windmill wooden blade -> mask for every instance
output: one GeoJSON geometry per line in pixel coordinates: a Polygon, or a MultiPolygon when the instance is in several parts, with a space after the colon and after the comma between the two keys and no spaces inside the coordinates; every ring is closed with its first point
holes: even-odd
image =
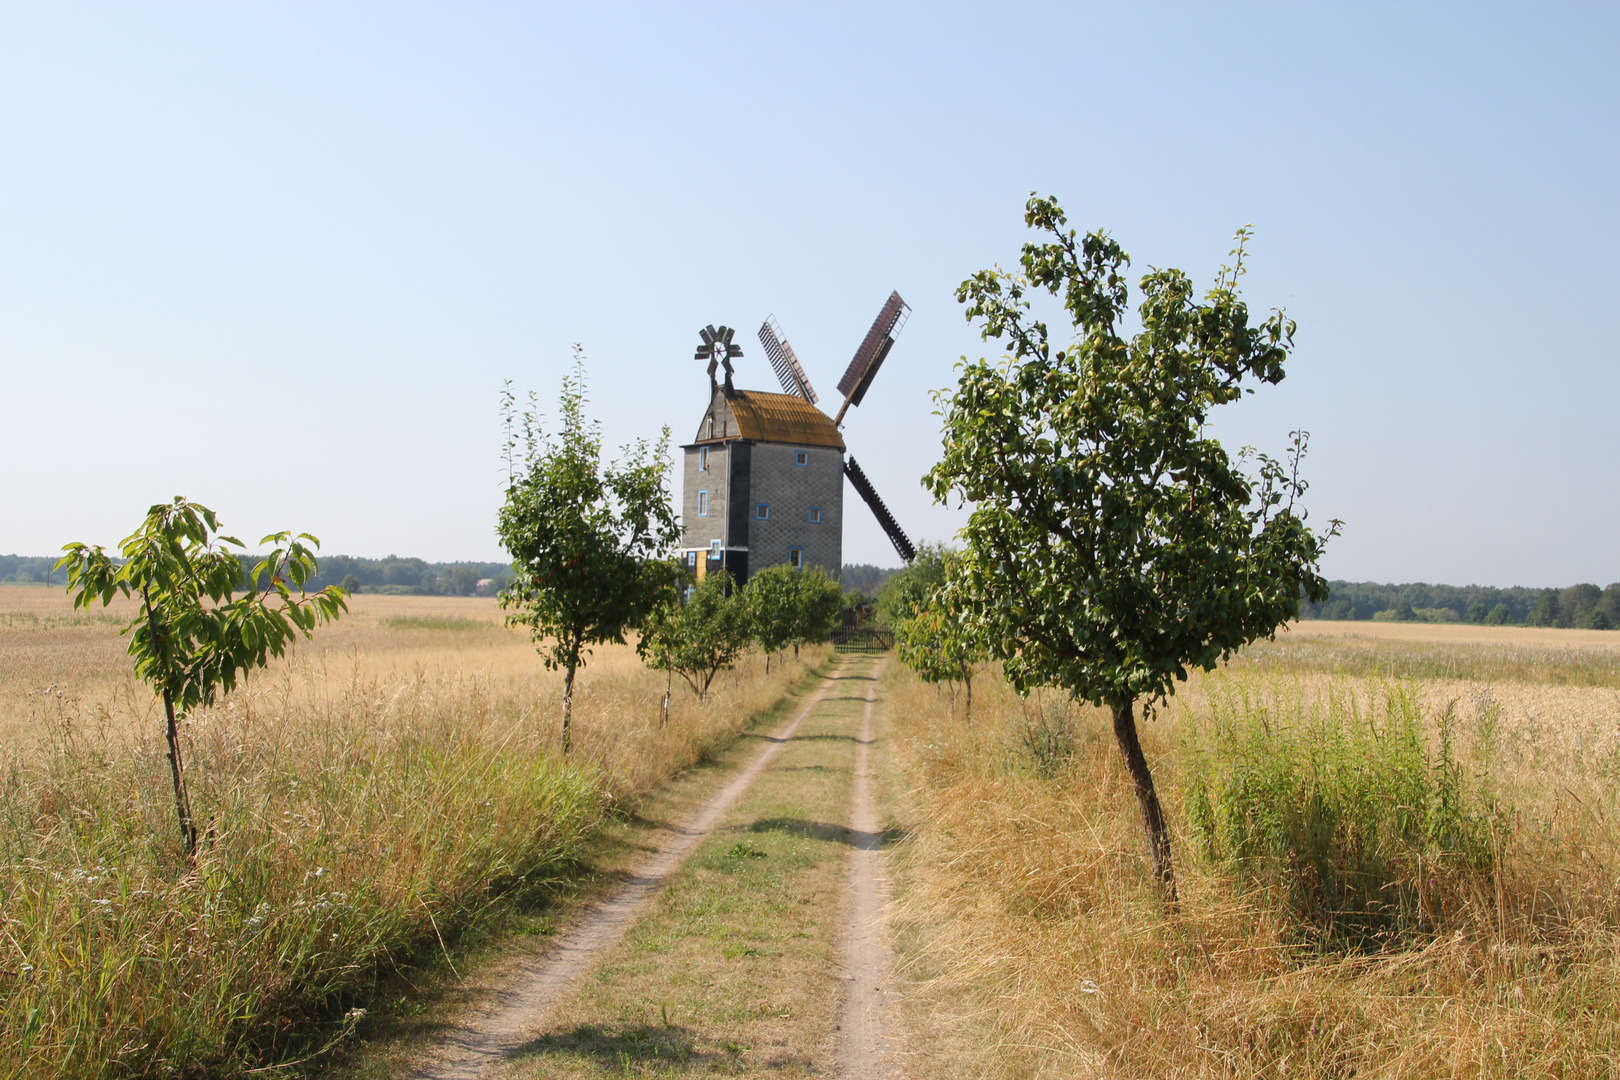
{"type": "Polygon", "coordinates": [[[844,472],[868,506],[904,561],[909,564],[915,557],[915,549],[873,487],[852,455],[844,463],[844,472]]]}
{"type": "Polygon", "coordinates": [[[838,391],[846,397],[835,418],[835,424],[841,424],[845,413],[852,404],[858,406],[890,349],[910,309],[895,290],[887,300],[837,386],[838,391]]]}
{"type": "Polygon", "coordinates": [[[800,396],[812,404],[817,402],[818,398],[789,344],[771,316],[759,328],[758,336],[774,371],[786,392],[800,396]]]}
{"type": "Polygon", "coordinates": [[[854,357],[837,385],[838,392],[858,404],[871,375],[875,374],[874,362],[881,363],[880,354],[886,354],[886,343],[892,346],[892,338],[903,312],[910,310],[897,292],[892,292],[856,352],[854,357]]]}

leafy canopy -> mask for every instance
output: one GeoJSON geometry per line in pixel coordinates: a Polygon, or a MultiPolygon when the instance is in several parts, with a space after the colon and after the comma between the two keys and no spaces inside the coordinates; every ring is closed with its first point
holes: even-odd
{"type": "Polygon", "coordinates": [[[548,668],[575,669],[592,644],[623,643],[625,631],[642,623],[679,573],[669,556],[680,536],[667,488],[669,431],[666,427],[655,445],[641,439],[623,449],[623,458],[603,467],[600,426],[585,418],[586,384],[582,349],[575,345],[575,366],[564,379],[560,400],[561,428],[554,437],[544,435],[534,405],[520,414],[510,388],[503,395],[502,410],[507,432],[509,484],[498,522],[499,539],[513,558],[515,577],[499,595],[502,607],[513,611],[506,624],[528,626],[548,668]]]}
{"type": "Polygon", "coordinates": [[[766,654],[779,652],[789,645],[807,644],[826,640],[841,612],[843,597],[839,584],[820,568],[800,570],[786,564],[776,564],[750,576],[743,591],[755,640],[766,654]]]}
{"type": "Polygon", "coordinates": [[[898,659],[926,683],[962,681],[970,689],[974,668],[987,658],[975,635],[954,620],[945,606],[944,589],[959,555],[942,544],[923,543],[913,561],[888,581],[876,604],[880,615],[895,635],[898,659]]]}
{"type": "Polygon", "coordinates": [[[684,602],[676,589],[669,589],[646,622],[636,648],[648,667],[681,675],[701,701],[719,672],[733,667],[752,643],[754,631],[749,606],[734,587],[731,575],[723,569],[709,574],[693,587],[684,602]]]}
{"type": "Polygon", "coordinates": [[[316,574],[319,540],[308,534],[275,533],[259,541],[273,549],[249,572],[245,596],[234,595],[243,587],[242,563],[224,546],[245,547],[239,539],[221,534],[214,511],[178,496],[171,503],[151,506],[141,528],[120,543],[123,565],[116,565],[102,547],[73,542],[55,567],[66,568],[75,610],[110,601],[119,593],[139,599],[139,612],[124,628],[137,675],[166,697],[180,714],[213,703],[219,690],[232,691],[240,674],[264,666],[270,658],[280,657],[298,633],[308,637],[317,624],[337,619],[346,609],[346,591],[332,586],[304,597],[303,584],[316,574]]]}
{"type": "Polygon", "coordinates": [[[1295,502],[1306,488],[1297,471],[1306,436],[1297,432],[1287,463],[1244,452],[1236,461],[1204,430],[1211,408],[1238,400],[1250,382],[1279,383],[1296,325],[1278,310],[1255,325],[1237,291],[1248,230],[1239,231],[1234,262],[1200,298],[1182,271],[1153,269],[1141,278],[1136,333],[1126,330],[1131,311],[1126,252],[1104,231],[1078,237],[1054,199],[1031,197],[1025,223],[1048,234],[1044,242],[1023,245],[1020,274],[986,269],[964,282],[957,293],[986,339],[1002,342],[1008,352],[998,361],[963,362],[956,391],[935,395],[944,415],[944,456],[924,482],[940,502],[953,495],[975,505],[962,536],[967,546],[947,588],[947,607],[958,625],[978,638],[1019,690],[1046,684],[1115,709],[1168,694],[1192,665],[1204,669],[1298,614],[1301,596],[1320,599],[1328,588],[1316,569],[1328,533],[1313,533],[1295,502]],[[1055,345],[1028,297],[1041,289],[1060,299],[1074,326],[1069,342],[1055,345]]]}

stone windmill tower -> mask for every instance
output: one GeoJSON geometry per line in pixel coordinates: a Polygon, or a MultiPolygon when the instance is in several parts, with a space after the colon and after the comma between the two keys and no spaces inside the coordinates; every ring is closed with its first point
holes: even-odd
{"type": "Polygon", "coordinates": [[[742,355],[731,328],[706,326],[695,357],[709,360],[710,396],[694,442],[684,446],[683,559],[697,578],[724,567],[741,584],[753,572],[772,565],[821,566],[836,574],[842,567],[843,483],[846,476],[868,505],[904,560],[912,560],[915,550],[848,451],[839,427],[850,405],[859,406],[910,310],[897,292],[891,294],[837,386],[845,400],[834,418],[816,408],[817,396],[792,349],[772,319],[767,319],[757,334],[785,393],[736,389],[732,361],[742,355]]]}

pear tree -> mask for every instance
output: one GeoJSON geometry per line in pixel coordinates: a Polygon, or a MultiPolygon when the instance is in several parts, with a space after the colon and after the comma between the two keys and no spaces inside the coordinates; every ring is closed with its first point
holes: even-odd
{"type": "Polygon", "coordinates": [[[1046,685],[1111,711],[1116,740],[1134,788],[1157,881],[1173,903],[1175,892],[1169,830],[1137,732],[1137,706],[1161,703],[1194,668],[1206,670],[1299,614],[1302,597],[1317,602],[1329,592],[1318,562],[1340,523],[1314,532],[1299,502],[1307,487],[1298,472],[1307,437],[1297,432],[1285,460],[1228,451],[1207,429],[1212,410],[1283,379],[1296,325],[1278,309],[1256,322],[1237,290],[1249,231],[1239,230],[1233,261],[1201,295],[1179,269],[1151,269],[1139,279],[1140,300],[1132,307],[1126,251],[1104,231],[1078,236],[1055,199],[1031,196],[1025,224],[1045,235],[1023,246],[1018,270],[987,269],[962,282],[956,295],[985,338],[1005,348],[999,360],[963,361],[955,389],[937,395],[944,426],[944,457],[924,478],[936,500],[959,499],[972,506],[961,553],[941,594],[942,606],[957,632],[978,642],[1020,692],[1046,685]],[[1031,298],[1043,292],[1060,301],[1070,326],[1063,341],[1033,309],[1031,298]]]}

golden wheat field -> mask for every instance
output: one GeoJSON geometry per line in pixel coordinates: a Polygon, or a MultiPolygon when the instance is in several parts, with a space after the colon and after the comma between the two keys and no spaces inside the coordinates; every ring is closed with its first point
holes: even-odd
{"type": "Polygon", "coordinates": [[[646,669],[626,646],[599,648],[576,680],[573,753],[558,753],[562,675],[546,671],[525,634],[502,628],[494,601],[354,596],[349,614],[181,725],[192,808],[204,834],[194,859],[179,844],[158,707],[150,690],[130,676],[117,624],[128,608],[73,615],[60,591],[0,588],[0,1032],[0,1077],[232,1074],[301,1062],[357,1021],[380,978],[471,920],[505,892],[541,889],[568,876],[579,844],[615,804],[653,786],[731,740],[827,655],[821,647],[771,666],[753,658],[720,678],[702,704],[677,683],[665,722],[665,677],[646,669]]]}
{"type": "Polygon", "coordinates": [[[898,848],[896,929],[910,984],[911,1074],[956,1077],[1380,1077],[1611,1077],[1620,1069],[1620,634],[1394,624],[1302,623],[1187,684],[1141,731],[1172,826],[1181,903],[1168,909],[1149,884],[1140,821],[1106,713],[1043,694],[1020,701],[987,671],[968,722],[961,699],[891,668],[894,762],[889,781],[909,840],[898,848]],[[1336,804],[1327,816],[1341,864],[1377,854],[1386,878],[1347,911],[1321,902],[1323,866],[1297,856],[1302,789],[1336,804]],[[1261,857],[1238,859],[1236,843],[1272,832],[1294,836],[1261,857]],[[1343,934],[1344,919],[1369,923],[1373,932],[1343,934]],[[1210,831],[1211,817],[1243,828],[1210,831]]]}
{"type": "MultiPolygon", "coordinates": [[[[359,678],[406,685],[415,679],[474,678],[498,696],[544,694],[552,681],[523,631],[504,629],[501,610],[493,599],[353,595],[347,615],[296,646],[291,656],[251,679],[260,688],[292,676],[300,686],[359,678]]],[[[61,721],[139,727],[152,722],[156,699],[133,675],[120,630],[134,611],[133,602],[118,597],[110,607],[73,612],[63,590],[40,587],[0,587],[0,744],[23,745],[61,721]]],[[[640,669],[633,656],[610,648],[582,676],[597,679],[640,669]]]]}

